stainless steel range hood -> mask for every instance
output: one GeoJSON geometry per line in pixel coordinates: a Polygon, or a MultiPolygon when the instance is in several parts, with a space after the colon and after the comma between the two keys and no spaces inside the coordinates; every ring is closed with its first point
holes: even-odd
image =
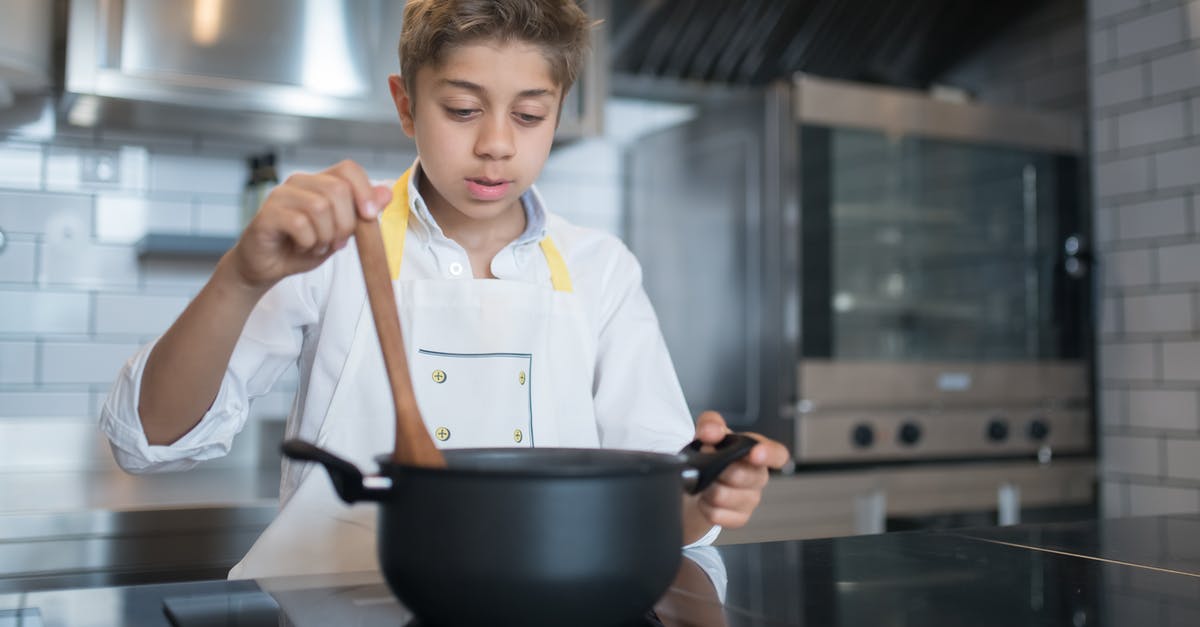
{"type": "Polygon", "coordinates": [[[42,0],[0,0],[0,15],[4,16],[0,23],[0,109],[13,105],[16,94],[40,92],[50,86],[51,78],[52,3],[42,0]]]}
{"type": "MultiPolygon", "coordinates": [[[[349,143],[392,146],[409,145],[398,125],[385,79],[398,70],[397,48],[404,2],[384,0],[124,0],[71,0],[64,96],[60,112],[65,125],[195,133],[291,143],[349,143]]],[[[604,50],[601,41],[590,65],[565,105],[559,136],[563,139],[598,133],[603,93],[604,50]]]]}

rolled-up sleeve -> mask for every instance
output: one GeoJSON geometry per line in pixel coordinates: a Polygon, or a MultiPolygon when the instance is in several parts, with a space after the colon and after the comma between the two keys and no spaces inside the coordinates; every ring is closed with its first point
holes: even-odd
{"type": "Polygon", "coordinates": [[[296,361],[302,350],[305,328],[318,320],[319,310],[308,275],[297,275],[283,280],[266,293],[253,310],[236,345],[214,401],[200,421],[186,434],[170,445],[150,445],[145,435],[138,410],[141,384],[147,360],[157,340],[143,347],[125,363],[101,410],[99,427],[109,440],[117,463],[126,471],[137,473],[185,470],[202,461],[223,456],[231,450],[233,439],[246,425],[252,399],[267,393],[274,384],[296,361]]]}

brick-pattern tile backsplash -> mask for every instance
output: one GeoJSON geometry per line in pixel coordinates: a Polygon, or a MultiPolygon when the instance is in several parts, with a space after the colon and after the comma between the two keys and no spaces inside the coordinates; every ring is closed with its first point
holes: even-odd
{"type": "Polygon", "coordinates": [[[1186,102],[1174,102],[1148,109],[1118,115],[1116,119],[1117,127],[1117,146],[1122,149],[1147,144],[1179,139],[1189,132],[1186,102]]]}
{"type": "Polygon", "coordinates": [[[85,334],[89,332],[90,306],[90,294],[83,291],[74,292],[54,291],[8,290],[0,288],[0,336],[36,336],[44,334],[85,334]]]}
{"type": "Polygon", "coordinates": [[[1133,389],[1128,391],[1128,426],[1138,428],[1195,432],[1200,431],[1200,393],[1195,390],[1154,389],[1133,389]]]}
{"type": "Polygon", "coordinates": [[[1176,236],[1189,233],[1188,200],[1180,196],[1166,199],[1118,206],[1118,233],[1123,240],[1176,236]]]}
{"type": "Polygon", "coordinates": [[[1088,0],[1087,30],[1090,49],[1091,118],[1095,221],[1106,236],[1097,238],[1098,261],[1103,277],[1097,302],[1102,304],[1098,352],[1100,378],[1102,482],[1103,511],[1108,516],[1200,511],[1200,236],[1200,2],[1185,0],[1088,0]]]}
{"type": "Polygon", "coordinates": [[[0,341],[0,385],[7,384],[33,384],[35,380],[35,374],[31,365],[35,363],[36,343],[28,341],[0,341]]]}
{"type": "Polygon", "coordinates": [[[1181,42],[1186,38],[1182,7],[1177,7],[1117,24],[1115,29],[1116,45],[1116,56],[1122,58],[1132,57],[1181,42]]]}

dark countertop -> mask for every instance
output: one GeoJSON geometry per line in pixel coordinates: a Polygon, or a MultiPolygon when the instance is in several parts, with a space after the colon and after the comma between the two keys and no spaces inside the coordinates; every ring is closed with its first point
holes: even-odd
{"type": "MultiPolygon", "coordinates": [[[[847,538],[721,546],[700,557],[721,557],[728,580],[723,602],[697,563],[686,559],[674,586],[655,608],[664,625],[794,626],[865,625],[911,626],[966,625],[1138,625],[1200,625],[1200,516],[1182,515],[998,528],[909,532],[847,538]]],[[[233,582],[217,581],[0,594],[0,626],[170,625],[163,612],[164,598],[175,604],[198,599],[245,609],[237,625],[403,625],[411,618],[391,597],[376,573],[233,582]]]]}

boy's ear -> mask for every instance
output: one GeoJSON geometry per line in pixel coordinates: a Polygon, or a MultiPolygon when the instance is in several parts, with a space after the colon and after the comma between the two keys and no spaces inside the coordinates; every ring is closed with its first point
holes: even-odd
{"type": "Polygon", "coordinates": [[[415,133],[413,110],[413,100],[410,96],[404,82],[403,78],[397,74],[391,74],[388,79],[390,91],[405,134],[410,138],[414,137],[415,133]]]}

